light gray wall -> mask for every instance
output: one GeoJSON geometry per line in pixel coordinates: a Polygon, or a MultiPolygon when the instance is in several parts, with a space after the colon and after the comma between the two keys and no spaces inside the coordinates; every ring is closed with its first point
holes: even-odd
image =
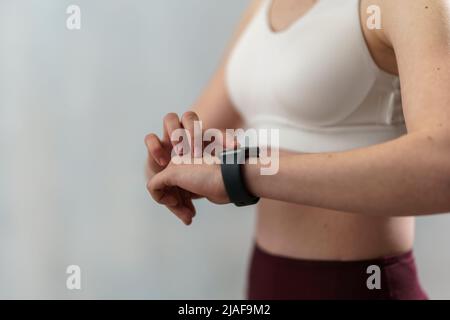
{"type": "MultiPolygon", "coordinates": [[[[205,202],[199,204],[199,213],[193,227],[184,227],[169,213],[152,202],[146,193],[143,172],[145,153],[143,138],[149,131],[161,131],[161,118],[168,111],[182,112],[193,102],[215,67],[232,29],[247,1],[237,0],[208,1],[204,0],[0,0],[0,298],[243,298],[248,255],[252,240],[253,213],[248,209],[239,211],[231,206],[216,207],[205,202]],[[70,293],[65,287],[65,267],[71,263],[82,267],[83,290],[70,293]],[[68,4],[79,4],[82,10],[82,30],[70,32],[65,28],[68,4]]],[[[418,227],[417,255],[425,286],[434,298],[450,298],[449,217],[422,218],[418,227]]]]}

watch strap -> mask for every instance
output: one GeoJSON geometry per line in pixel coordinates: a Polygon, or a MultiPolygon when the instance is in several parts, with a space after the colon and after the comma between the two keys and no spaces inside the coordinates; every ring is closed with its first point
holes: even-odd
{"type": "Polygon", "coordinates": [[[230,200],[234,204],[239,207],[253,205],[259,201],[259,197],[254,196],[248,191],[242,171],[242,168],[248,158],[252,156],[259,157],[259,149],[247,147],[235,150],[225,150],[221,155],[221,171],[225,187],[230,200]]]}

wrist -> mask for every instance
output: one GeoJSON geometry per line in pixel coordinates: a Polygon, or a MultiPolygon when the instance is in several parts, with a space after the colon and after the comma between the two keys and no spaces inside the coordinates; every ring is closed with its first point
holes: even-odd
{"type": "Polygon", "coordinates": [[[243,179],[248,190],[251,194],[257,197],[262,197],[260,185],[260,180],[261,176],[260,171],[260,162],[255,163],[250,161],[250,159],[247,159],[245,163],[241,167],[243,179]]]}
{"type": "Polygon", "coordinates": [[[281,157],[278,149],[263,150],[265,151],[260,152],[259,157],[256,161],[253,159],[247,159],[244,165],[242,165],[242,176],[250,193],[257,197],[264,198],[272,198],[278,189],[274,186],[279,182],[279,173],[281,157]]]}
{"type": "Polygon", "coordinates": [[[259,147],[252,148],[247,147],[243,148],[226,150],[220,154],[221,164],[221,171],[225,189],[228,195],[230,202],[240,207],[243,206],[254,205],[259,201],[259,197],[256,196],[249,191],[244,173],[245,163],[255,163],[255,161],[259,156],[259,147]]]}

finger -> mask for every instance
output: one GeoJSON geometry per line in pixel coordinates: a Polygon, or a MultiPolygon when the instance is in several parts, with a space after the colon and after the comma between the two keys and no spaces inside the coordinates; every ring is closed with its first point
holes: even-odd
{"type": "Polygon", "coordinates": [[[186,225],[188,225],[192,224],[192,216],[187,208],[183,206],[178,206],[170,207],[172,206],[167,206],[168,209],[178,218],[186,225]]]}
{"type": "Polygon", "coordinates": [[[179,205],[180,203],[179,199],[174,193],[169,191],[167,187],[165,188],[159,188],[155,187],[155,184],[153,183],[154,179],[151,179],[147,184],[147,189],[154,200],[158,203],[164,205],[173,207],[179,205]]]}
{"type": "Polygon", "coordinates": [[[195,208],[194,210],[190,207],[185,205],[185,199],[182,198],[184,197],[182,194],[183,190],[178,188],[179,187],[171,187],[166,190],[166,194],[170,194],[172,195],[178,200],[176,204],[172,205],[167,205],[166,203],[166,207],[186,225],[190,225],[192,223],[192,219],[195,213],[195,208]]]}
{"type": "Polygon", "coordinates": [[[194,200],[201,199],[205,197],[191,192],[185,191],[189,193],[191,199],[194,200]]]}
{"type": "Polygon", "coordinates": [[[184,206],[189,209],[191,214],[192,218],[195,217],[196,213],[196,210],[194,205],[192,201],[192,193],[188,191],[181,189],[180,190],[180,194],[183,201],[184,206]]]}
{"type": "Polygon", "coordinates": [[[195,124],[199,125],[199,117],[195,112],[189,111],[184,113],[181,119],[181,123],[184,129],[186,129],[189,133],[190,139],[189,144],[190,142],[190,147],[191,153],[194,157],[198,158],[202,156],[202,134],[201,130],[195,130],[195,124]],[[195,136],[196,133],[199,136],[195,136]]]}
{"type": "Polygon", "coordinates": [[[164,148],[160,140],[154,133],[150,134],[145,137],[145,141],[149,154],[161,167],[165,167],[170,161],[170,155],[168,155],[166,150],[164,148]]]}
{"type": "Polygon", "coordinates": [[[167,208],[185,224],[187,225],[191,224],[192,220],[192,214],[188,207],[186,208],[180,192],[181,191],[180,189],[176,187],[172,187],[169,192],[174,195],[175,195],[179,202],[175,205],[166,205],[167,208]]]}
{"type": "Polygon", "coordinates": [[[147,158],[147,162],[145,166],[145,172],[147,180],[149,180],[153,178],[153,176],[162,170],[162,167],[155,161],[153,157],[149,155],[147,158]]]}
{"type": "Polygon", "coordinates": [[[190,199],[186,198],[185,191],[176,187],[176,192],[178,196],[181,200],[179,204],[175,206],[167,206],[169,210],[175,214],[180,220],[182,220],[185,225],[190,225],[192,222],[192,220],[195,215],[195,209],[190,199]]]}
{"type": "MultiPolygon", "coordinates": [[[[163,142],[170,144],[174,149],[177,145],[180,141],[170,139],[172,138],[172,136],[173,132],[178,129],[182,129],[181,124],[177,114],[175,113],[169,113],[164,117],[163,122],[164,129],[163,138],[163,142]]],[[[175,149],[176,153],[180,155],[180,150],[176,149],[175,149]]]]}
{"type": "MultiPolygon", "coordinates": [[[[168,169],[162,171],[157,174],[151,179],[148,181],[147,185],[147,189],[150,194],[154,200],[158,203],[163,204],[167,204],[161,202],[164,197],[165,194],[170,187],[172,187],[173,186],[168,183],[167,175],[165,174],[168,169]]],[[[176,205],[176,203],[172,203],[169,205],[176,205]]]]}
{"type": "Polygon", "coordinates": [[[171,183],[169,177],[171,176],[165,173],[167,169],[155,175],[148,183],[147,188],[153,199],[158,203],[167,206],[181,214],[180,219],[186,222],[189,220],[188,217],[193,215],[193,210],[189,203],[186,203],[186,201],[181,193],[179,188],[171,183]]]}
{"type": "Polygon", "coordinates": [[[179,218],[187,225],[188,225],[192,222],[192,218],[195,213],[195,209],[192,204],[186,201],[181,194],[179,188],[171,182],[171,175],[167,173],[169,169],[164,170],[156,175],[148,182],[147,187],[148,190],[153,199],[158,203],[165,205],[179,218]]]}

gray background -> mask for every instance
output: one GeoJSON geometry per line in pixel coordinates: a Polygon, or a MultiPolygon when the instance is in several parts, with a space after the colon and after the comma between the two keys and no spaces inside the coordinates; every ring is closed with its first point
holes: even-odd
{"type": "MultiPolygon", "coordinates": [[[[143,138],[150,131],[160,132],[162,116],[169,111],[182,112],[193,102],[214,70],[234,26],[247,2],[240,0],[213,1],[201,0],[77,0],[0,0],[0,298],[243,298],[248,255],[252,242],[253,214],[250,209],[239,210],[229,206],[216,207],[205,202],[199,202],[199,213],[192,227],[186,228],[166,210],[155,205],[146,194],[143,172],[145,153],[143,138]],[[65,268],[75,263],[82,268],[82,291],[68,291],[65,286],[66,279],[65,268]],[[82,30],[67,31],[65,10],[69,4],[79,4],[82,10],[82,30]]],[[[416,254],[424,286],[433,298],[450,298],[450,216],[419,218],[416,246],[416,254]]]]}

